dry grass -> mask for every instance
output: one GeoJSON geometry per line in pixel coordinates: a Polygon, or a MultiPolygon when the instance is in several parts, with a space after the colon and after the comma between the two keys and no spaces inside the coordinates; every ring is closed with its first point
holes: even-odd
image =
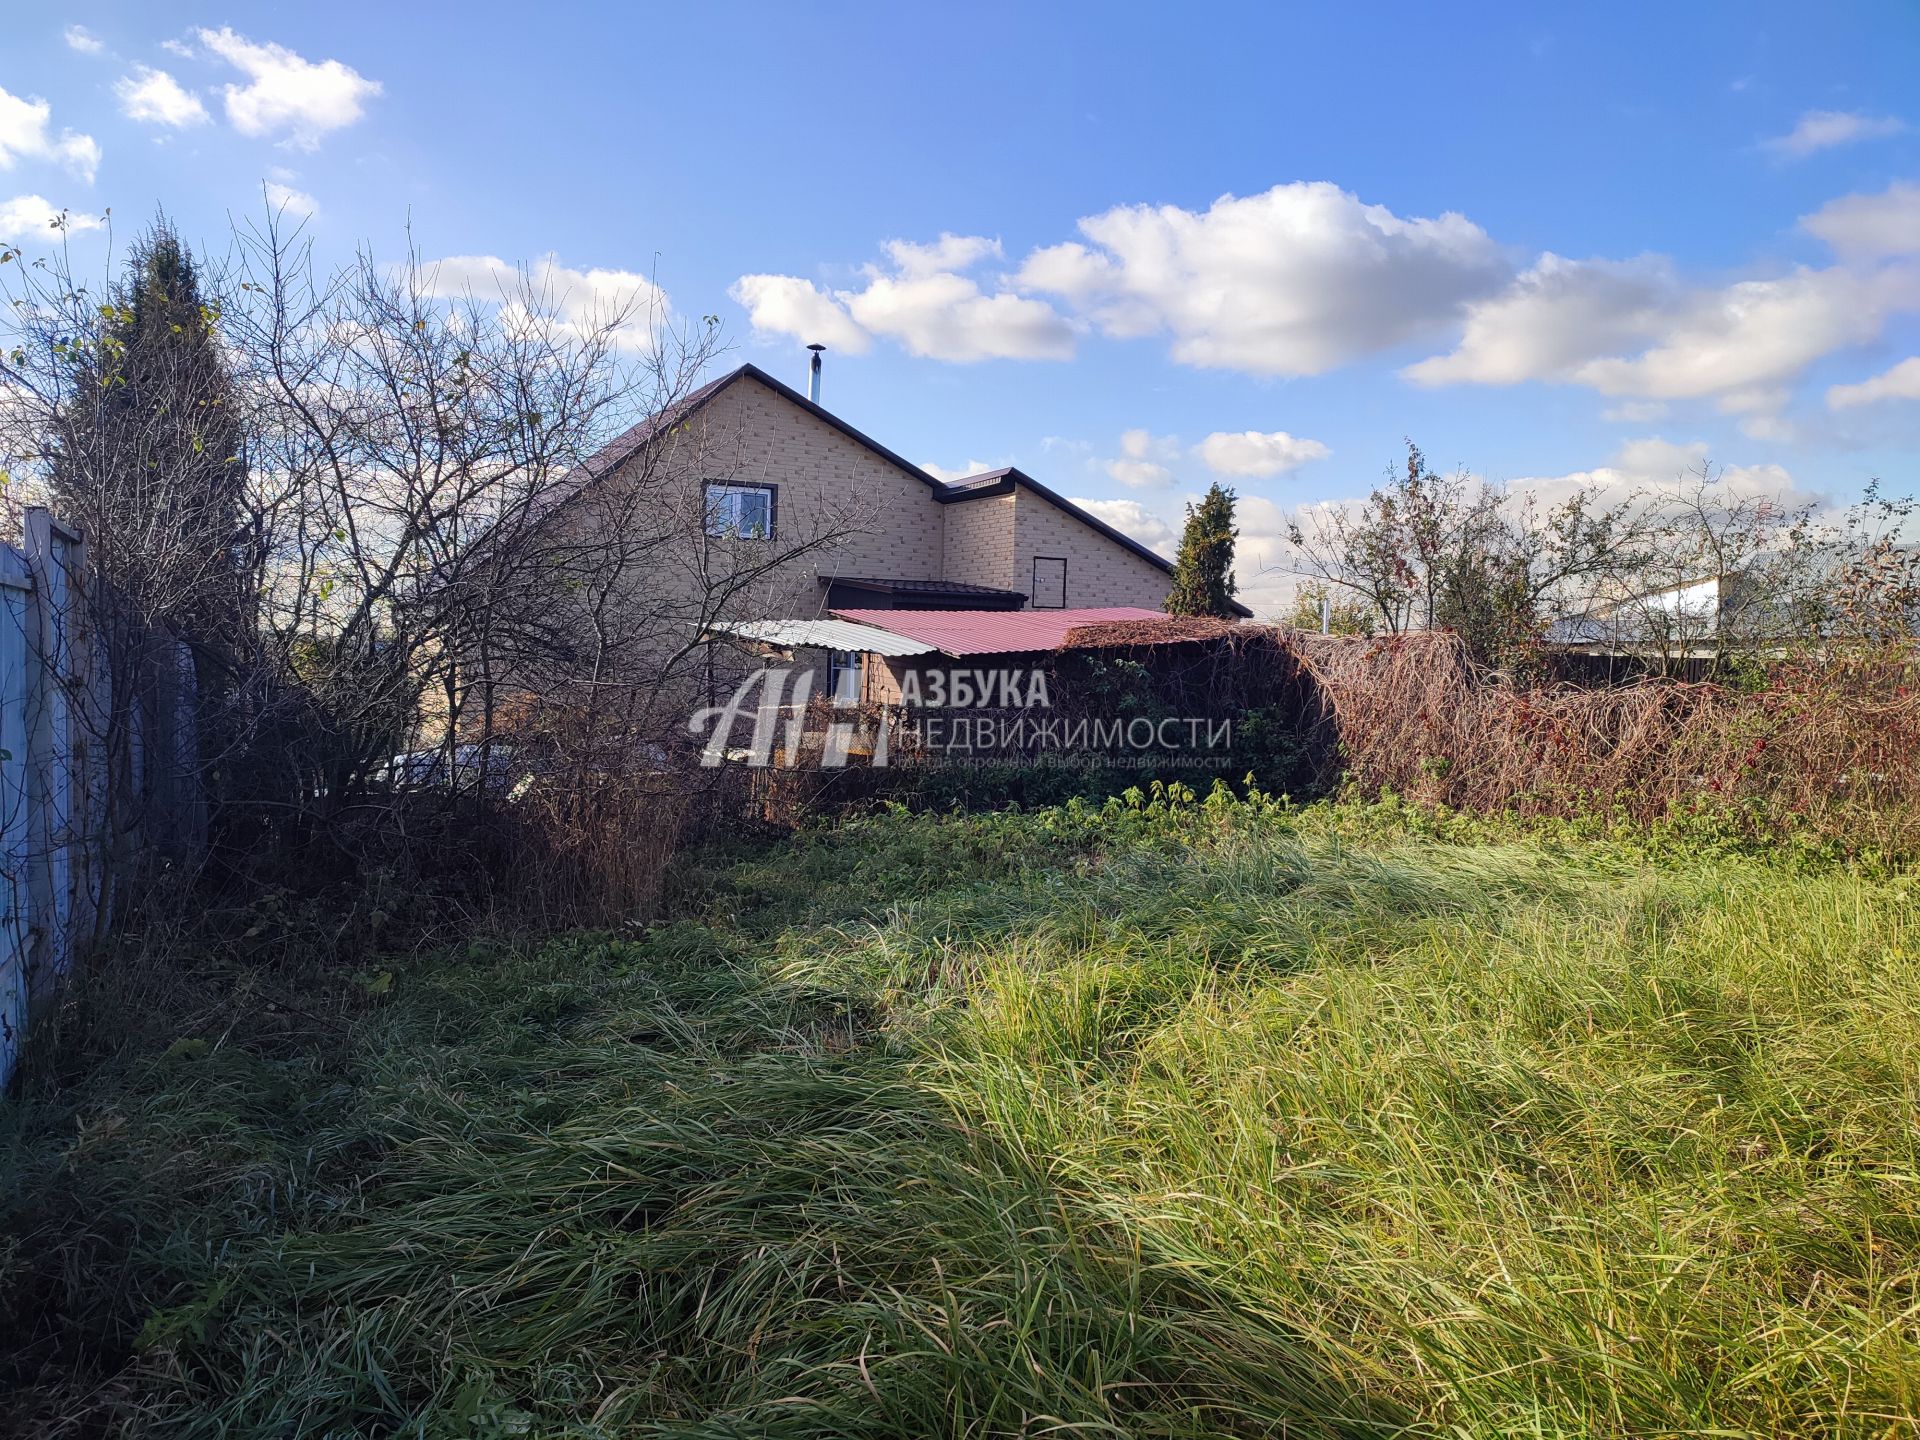
{"type": "Polygon", "coordinates": [[[1753,837],[1816,836],[1849,852],[1909,856],[1920,852],[1920,703],[1905,665],[1884,657],[1782,666],[1758,690],[1651,680],[1611,689],[1523,685],[1476,673],[1450,634],[1354,639],[1301,635],[1294,640],[1319,686],[1349,781],[1368,794],[1389,790],[1422,804],[1530,816],[1616,815],[1641,823],[1677,816],[1709,815],[1753,837]]]}

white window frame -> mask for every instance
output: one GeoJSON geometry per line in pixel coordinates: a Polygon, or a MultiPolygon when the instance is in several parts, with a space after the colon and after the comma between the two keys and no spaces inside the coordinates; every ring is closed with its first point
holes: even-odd
{"type": "Polygon", "coordinates": [[[865,652],[837,650],[829,650],[827,662],[827,693],[831,703],[838,705],[857,705],[863,700],[866,659],[865,652]],[[842,695],[843,686],[850,678],[851,686],[849,693],[842,695]]]}
{"type": "Polygon", "coordinates": [[[704,486],[704,529],[708,538],[729,538],[747,540],[772,540],[776,534],[778,500],[777,487],[771,484],[708,480],[704,486]],[[766,514],[764,534],[743,528],[743,502],[749,498],[764,499],[766,514]]]}

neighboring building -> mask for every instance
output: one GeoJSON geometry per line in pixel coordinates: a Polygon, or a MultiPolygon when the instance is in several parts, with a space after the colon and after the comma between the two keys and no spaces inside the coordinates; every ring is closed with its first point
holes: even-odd
{"type": "Polygon", "coordinates": [[[805,575],[794,575],[779,603],[765,605],[769,618],[818,617],[835,608],[1058,609],[1127,605],[1159,610],[1171,586],[1171,562],[1019,470],[1008,468],[946,484],[752,364],[745,364],[687,396],[665,421],[654,417],[612,444],[598,462],[601,467],[669,432],[679,437],[693,431],[693,446],[717,473],[704,482],[710,534],[778,543],[785,531],[819,523],[824,514],[866,501],[861,521],[838,542],[808,557],[805,575]]]}
{"type": "MultiPolygon", "coordinates": [[[[647,473],[660,507],[694,516],[677,545],[646,550],[635,593],[683,591],[690,597],[672,624],[657,624],[656,650],[678,631],[763,654],[770,643],[753,632],[760,622],[821,621],[841,611],[1069,612],[1120,607],[1159,613],[1171,587],[1171,562],[1016,468],[944,483],[752,364],[746,363],[606,446],[553,501],[581,546],[628,544],[647,516],[570,502],[584,493],[618,495],[623,477],[647,473]],[[734,588],[714,581],[730,571],[753,579],[734,588]]],[[[828,694],[866,694],[866,665],[859,653],[821,651],[828,694]]],[[[708,688],[715,683],[716,663],[708,656],[708,688]]]]}

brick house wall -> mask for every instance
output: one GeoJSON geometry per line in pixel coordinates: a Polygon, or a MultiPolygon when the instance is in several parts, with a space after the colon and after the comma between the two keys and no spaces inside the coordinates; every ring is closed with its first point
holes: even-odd
{"type": "MultiPolygon", "coordinates": [[[[1007,584],[1030,594],[1030,607],[1077,608],[1127,605],[1160,609],[1172,587],[1170,574],[1059,508],[1045,497],[1019,486],[1007,499],[1013,503],[1012,578],[1007,584]],[[1053,575],[1064,569],[1064,599],[1051,589],[1053,575]],[[1036,584],[1035,561],[1044,556],[1049,562],[1065,560],[1064,567],[1048,563],[1036,584]]],[[[948,508],[967,509],[966,503],[948,508]]]]}

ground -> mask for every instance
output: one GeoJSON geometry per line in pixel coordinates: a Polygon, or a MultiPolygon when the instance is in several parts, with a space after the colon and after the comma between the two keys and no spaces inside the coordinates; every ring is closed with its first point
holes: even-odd
{"type": "Polygon", "coordinates": [[[490,939],[412,960],[384,959],[304,1003],[224,964],[197,981],[223,1003],[113,1046],[15,1106],[0,1142],[7,1233],[0,1323],[14,1329],[16,1415],[193,1435],[1200,1436],[1914,1435],[1920,1408],[1920,927],[1907,878],[1746,854],[1419,824],[1393,810],[1142,796],[1110,805],[973,817],[875,816],[704,868],[679,920],[643,932],[490,939]],[[229,991],[277,996],[236,1012],[229,991]]]}

